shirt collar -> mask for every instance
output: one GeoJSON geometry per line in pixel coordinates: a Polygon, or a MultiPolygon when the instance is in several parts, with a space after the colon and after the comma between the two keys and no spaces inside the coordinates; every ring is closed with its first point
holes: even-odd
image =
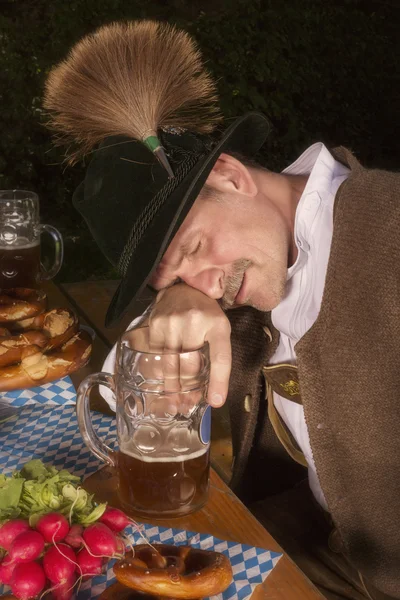
{"type": "Polygon", "coordinates": [[[311,235],[310,231],[321,202],[332,201],[332,182],[335,175],[335,160],[323,143],[319,142],[309,147],[299,158],[281,172],[285,174],[298,175],[309,175],[308,180],[301,196],[296,210],[294,234],[295,242],[298,250],[298,254],[295,262],[288,270],[288,280],[292,277],[297,270],[303,266],[310,248],[311,235]]]}

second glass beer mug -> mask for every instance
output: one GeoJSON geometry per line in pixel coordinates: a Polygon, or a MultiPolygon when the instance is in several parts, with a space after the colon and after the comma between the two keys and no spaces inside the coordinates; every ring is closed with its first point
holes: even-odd
{"type": "Polygon", "coordinates": [[[63,258],[63,241],[61,235],[55,227],[39,223],[39,202],[38,197],[34,192],[19,190],[0,190],[0,288],[11,288],[18,287],[35,288],[39,287],[41,281],[53,278],[60,269],[63,258]],[[45,231],[52,237],[55,248],[54,260],[51,268],[47,272],[41,267],[40,238],[45,231]]]}
{"type": "Polygon", "coordinates": [[[83,439],[92,452],[104,462],[115,467],[118,474],[120,500],[124,507],[140,516],[155,518],[182,516],[200,508],[207,500],[209,483],[209,458],[211,415],[211,407],[205,402],[209,375],[209,361],[208,344],[197,350],[179,353],[149,351],[149,331],[147,326],[126,332],[118,342],[115,374],[100,373],[89,376],[81,384],[78,391],[77,408],[78,422],[83,439]],[[95,433],[90,419],[89,398],[91,388],[96,384],[105,385],[114,392],[116,399],[116,411],[118,452],[111,450],[95,433]]]}

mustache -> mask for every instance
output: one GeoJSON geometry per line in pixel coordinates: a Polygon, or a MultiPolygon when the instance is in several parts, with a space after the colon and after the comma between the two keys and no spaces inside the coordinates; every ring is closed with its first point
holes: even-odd
{"type": "Polygon", "coordinates": [[[232,272],[229,276],[226,282],[224,295],[220,301],[221,307],[225,310],[231,308],[234,304],[235,299],[238,293],[242,283],[245,271],[252,265],[251,261],[246,259],[239,259],[233,263],[232,272]]]}

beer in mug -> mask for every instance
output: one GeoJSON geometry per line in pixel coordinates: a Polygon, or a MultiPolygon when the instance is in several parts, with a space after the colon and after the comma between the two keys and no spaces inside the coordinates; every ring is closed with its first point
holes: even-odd
{"type": "Polygon", "coordinates": [[[122,336],[117,345],[116,369],[114,374],[102,373],[91,375],[82,382],[78,390],[77,403],[78,422],[84,441],[94,454],[116,469],[119,482],[119,495],[121,503],[128,512],[152,519],[183,516],[199,509],[207,500],[209,483],[211,408],[206,401],[209,367],[208,343],[199,349],[179,353],[149,351],[148,327],[129,330],[122,336]],[[89,398],[91,388],[98,383],[112,389],[116,398],[116,419],[118,443],[118,451],[112,450],[94,434],[90,419],[89,398]]]}

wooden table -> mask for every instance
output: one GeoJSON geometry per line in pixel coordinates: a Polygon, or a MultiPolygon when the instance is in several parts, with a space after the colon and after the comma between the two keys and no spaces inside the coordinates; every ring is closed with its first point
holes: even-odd
{"type": "MultiPolygon", "coordinates": [[[[232,492],[213,468],[211,474],[209,499],[204,507],[196,513],[182,518],[156,521],[160,525],[179,528],[206,533],[210,533],[219,538],[236,541],[272,550],[278,552],[283,552],[274,539],[232,492]]],[[[90,325],[96,332],[97,336],[94,343],[92,360],[88,366],[72,376],[75,386],[90,373],[100,370],[104,359],[112,343],[130,320],[132,315],[128,315],[118,328],[106,331],[103,325],[105,311],[115,284],[109,286],[109,293],[105,292],[107,285],[103,285],[99,282],[89,283],[83,282],[63,287],[57,287],[51,283],[46,286],[51,306],[72,306],[78,313],[82,323],[90,325]]],[[[285,553],[265,582],[256,589],[252,596],[253,600],[316,600],[324,598],[285,553]]],[[[99,500],[106,500],[115,506],[119,505],[117,493],[117,480],[112,470],[107,467],[87,479],[84,484],[90,492],[94,492],[99,500]]],[[[109,408],[99,396],[94,401],[96,409],[109,413],[109,408]]]]}

